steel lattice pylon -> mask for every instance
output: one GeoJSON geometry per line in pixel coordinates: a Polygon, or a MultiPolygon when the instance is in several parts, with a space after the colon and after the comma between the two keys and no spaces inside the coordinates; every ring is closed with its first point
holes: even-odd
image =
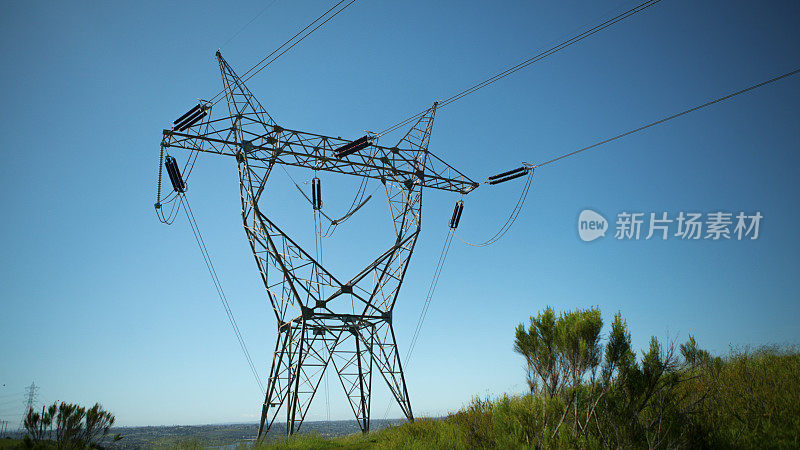
{"type": "MultiPolygon", "coordinates": [[[[362,151],[338,158],[333,151],[352,141],[283,128],[274,121],[221,55],[217,53],[229,113],[222,118],[204,120],[183,129],[163,130],[162,149],[180,148],[236,157],[238,168],[243,225],[278,323],[278,334],[259,427],[259,438],[265,435],[283,408],[287,435],[299,430],[326,369],[332,365],[339,378],[362,431],[367,433],[370,423],[370,404],[373,368],[378,370],[407,419],[414,420],[392,324],[392,314],[404,276],[420,232],[423,187],[467,194],[477,187],[476,183],[428,151],[428,144],[436,109],[436,103],[416,122],[395,147],[381,147],[373,141],[362,151]],[[350,278],[337,278],[297,244],[258,208],[270,174],[276,163],[377,179],[384,184],[394,227],[395,241],[370,264],[350,278]]],[[[205,112],[212,105],[203,105],[205,112]]]]}

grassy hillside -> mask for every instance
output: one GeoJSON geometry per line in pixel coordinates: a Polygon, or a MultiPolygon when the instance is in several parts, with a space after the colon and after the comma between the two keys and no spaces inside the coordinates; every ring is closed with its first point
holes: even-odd
{"type": "MultiPolygon", "coordinates": [[[[513,350],[524,358],[529,395],[474,399],[461,410],[443,418],[425,419],[381,429],[364,436],[359,434],[334,439],[312,434],[268,440],[260,448],[281,449],[345,448],[639,448],[800,448],[800,347],[764,347],[753,350],[731,351],[726,357],[715,357],[699,347],[691,335],[685,344],[663,343],[653,336],[647,349],[637,354],[632,348],[627,324],[620,313],[615,314],[607,333],[603,333],[603,318],[597,307],[560,312],[549,307],[516,328],[513,350]]],[[[59,408],[57,436],[64,436],[63,411],[85,412],[87,427],[106,435],[114,421],[109,412],[105,428],[98,427],[89,412],[103,411],[98,404],[86,411],[76,405],[62,404],[59,408]]],[[[25,424],[31,434],[20,447],[32,447],[36,441],[44,448],[52,445],[40,436],[47,426],[38,426],[39,415],[31,409],[25,424]]],[[[177,442],[171,437],[149,444],[154,447],[194,449],[215,444],[194,433],[193,440],[177,442]]],[[[111,439],[61,439],[73,446],[92,441],[105,446],[111,439]]],[[[75,436],[92,435],[76,425],[73,429],[75,436]]],[[[55,403],[43,418],[54,417],[55,403]]],[[[71,421],[80,424],[80,416],[71,421]]]]}
{"type": "Polygon", "coordinates": [[[554,423],[564,417],[563,423],[574,424],[573,412],[565,411],[565,402],[559,397],[550,398],[542,395],[506,396],[495,399],[475,399],[460,411],[440,419],[423,419],[378,431],[365,436],[350,436],[338,439],[325,439],[311,435],[303,435],[263,446],[270,449],[375,448],[407,448],[411,449],[442,448],[573,448],[577,447],[600,448],[624,443],[623,447],[760,448],[800,448],[800,354],[797,349],[769,347],[751,351],[733,352],[725,358],[709,358],[706,363],[684,370],[676,389],[654,393],[650,398],[656,400],[633,418],[624,417],[634,423],[621,423],[607,418],[627,399],[618,399],[605,403],[601,400],[596,407],[609,409],[596,415],[597,421],[588,425],[585,433],[576,432],[574,426],[561,426],[554,435],[554,423]],[[651,423],[657,416],[660,422],[651,428],[651,423]]]}
{"type": "Polygon", "coordinates": [[[21,445],[22,441],[21,439],[0,438],[0,449],[12,449],[17,448],[21,445]]]}
{"type": "MultiPolygon", "coordinates": [[[[614,447],[637,448],[800,448],[800,353],[796,347],[767,347],[751,351],[736,351],[723,358],[704,357],[700,363],[683,366],[679,370],[662,373],[660,382],[654,384],[642,408],[630,408],[630,402],[642,401],[619,377],[596,404],[591,422],[582,425],[587,409],[577,408],[579,417],[576,425],[574,407],[568,409],[570,395],[548,395],[544,393],[488,399],[475,398],[462,409],[443,418],[425,419],[386,428],[369,434],[327,439],[311,434],[270,441],[261,447],[271,449],[315,449],[338,448],[360,449],[499,448],[599,448],[614,447]]],[[[164,442],[156,448],[200,449],[209,447],[198,438],[179,443],[164,442]]],[[[0,440],[0,449],[26,448],[21,440],[0,440]]],[[[590,399],[592,386],[588,380],[580,385],[578,396],[590,399]]],[[[642,367],[646,366],[646,353],[642,354],[642,367]]]]}

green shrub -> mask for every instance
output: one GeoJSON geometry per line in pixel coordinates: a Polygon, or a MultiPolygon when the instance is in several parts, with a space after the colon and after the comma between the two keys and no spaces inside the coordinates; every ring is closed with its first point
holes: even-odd
{"type": "Polygon", "coordinates": [[[572,311],[558,315],[548,307],[544,312],[516,328],[514,350],[525,358],[530,394],[518,396],[504,395],[496,399],[476,397],[459,411],[439,419],[424,418],[364,435],[355,435],[337,439],[326,439],[312,434],[271,441],[264,447],[283,449],[366,448],[391,449],[430,449],[607,448],[800,448],[800,352],[797,347],[767,347],[732,351],[725,357],[714,357],[699,347],[692,336],[676,350],[674,343],[663,344],[653,336],[647,349],[637,356],[631,348],[627,324],[619,313],[615,315],[606,339],[601,339],[602,320],[596,308],[572,311]]]}

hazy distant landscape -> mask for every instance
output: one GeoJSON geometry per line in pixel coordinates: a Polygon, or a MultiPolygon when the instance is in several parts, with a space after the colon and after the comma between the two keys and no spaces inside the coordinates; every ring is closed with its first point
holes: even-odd
{"type": "MultiPolygon", "coordinates": [[[[120,427],[114,430],[115,433],[121,433],[125,438],[117,444],[123,448],[147,448],[156,445],[170,446],[182,441],[195,439],[207,446],[226,446],[254,440],[257,434],[258,428],[258,423],[237,424],[181,426],[120,427]]],[[[357,423],[351,420],[324,422],[304,422],[300,433],[312,433],[326,437],[338,437],[356,433],[360,433],[357,423]]],[[[285,423],[275,423],[268,434],[269,438],[282,436],[285,431],[285,423]]],[[[399,423],[399,420],[372,420],[371,427],[376,430],[391,424],[399,423]]]]}
{"type": "MultiPolygon", "coordinates": [[[[181,425],[159,426],[127,427],[116,427],[111,430],[112,434],[120,433],[124,438],[113,446],[117,448],[136,449],[162,446],[167,447],[173,447],[182,442],[189,441],[196,441],[207,447],[224,447],[253,441],[257,434],[258,428],[258,423],[242,423],[238,424],[181,425]]],[[[304,422],[300,434],[313,433],[320,436],[330,438],[344,436],[360,432],[357,423],[352,420],[304,422]]],[[[381,420],[373,419],[370,427],[375,430],[399,423],[399,420],[381,420]]],[[[268,434],[269,437],[281,437],[285,430],[285,423],[275,423],[268,434]]],[[[24,432],[15,432],[6,434],[13,439],[20,439],[24,436],[24,432]]]]}

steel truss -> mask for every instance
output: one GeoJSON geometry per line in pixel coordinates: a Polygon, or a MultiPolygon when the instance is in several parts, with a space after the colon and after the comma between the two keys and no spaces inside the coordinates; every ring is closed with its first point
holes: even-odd
{"type": "Polygon", "coordinates": [[[231,156],[237,160],[244,229],[278,323],[278,334],[259,427],[259,438],[265,435],[283,410],[288,435],[299,430],[326,370],[333,365],[361,430],[367,433],[370,425],[370,405],[373,368],[384,379],[406,418],[413,421],[413,414],[392,324],[392,312],[420,231],[423,187],[467,194],[479,185],[428,151],[428,145],[437,104],[433,105],[393,148],[380,146],[373,139],[367,148],[339,159],[333,151],[352,141],[289,129],[278,126],[218,51],[217,56],[229,112],[224,118],[204,120],[181,132],[174,129],[163,131],[162,149],[173,147],[231,156]],[[259,202],[270,174],[276,163],[376,179],[384,184],[394,228],[394,242],[371,263],[350,278],[337,278],[304,250],[261,211],[259,202]]]}

